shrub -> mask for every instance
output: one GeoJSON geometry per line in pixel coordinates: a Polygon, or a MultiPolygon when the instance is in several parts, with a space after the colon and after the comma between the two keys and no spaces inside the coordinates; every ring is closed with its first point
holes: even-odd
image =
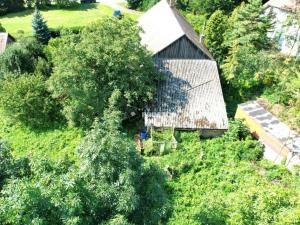
{"type": "Polygon", "coordinates": [[[45,85],[45,78],[39,75],[23,75],[16,78],[7,78],[1,82],[0,95],[0,101],[2,108],[7,116],[28,125],[35,127],[43,127],[47,126],[56,119],[57,115],[57,107],[47,91],[45,85]]]}
{"type": "Polygon", "coordinates": [[[3,27],[1,23],[0,24],[0,32],[5,32],[6,31],[4,27],[3,27]]]}
{"type": "Polygon", "coordinates": [[[12,74],[32,73],[35,71],[35,67],[38,62],[38,58],[45,58],[41,45],[37,43],[34,39],[23,38],[14,44],[9,46],[4,53],[0,55],[0,80],[12,74]]]}

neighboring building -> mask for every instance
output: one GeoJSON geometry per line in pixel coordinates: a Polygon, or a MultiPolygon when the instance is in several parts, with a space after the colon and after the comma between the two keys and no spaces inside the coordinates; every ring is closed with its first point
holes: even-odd
{"type": "Polygon", "coordinates": [[[198,129],[202,131],[202,135],[207,136],[215,136],[222,133],[228,128],[228,120],[219,77],[217,65],[210,53],[200,40],[197,34],[192,27],[178,11],[174,7],[170,6],[166,0],[162,0],[142,16],[139,20],[139,24],[144,31],[141,35],[142,42],[152,53],[158,69],[165,75],[165,79],[159,83],[156,97],[153,103],[145,111],[145,126],[150,127],[162,128],[189,129],[198,129]]]}
{"type": "Polygon", "coordinates": [[[0,54],[4,52],[7,46],[7,45],[11,44],[15,42],[15,39],[9,34],[4,32],[0,32],[0,54]]]}
{"type": "Polygon", "coordinates": [[[300,28],[296,13],[298,12],[300,5],[300,0],[270,0],[264,5],[266,15],[272,11],[274,15],[274,20],[272,21],[274,25],[274,31],[270,32],[269,37],[275,39],[278,44],[278,48],[280,49],[282,53],[294,56],[300,55],[299,54],[300,29],[300,28]]]}
{"type": "Polygon", "coordinates": [[[276,163],[280,164],[284,159],[286,167],[291,168],[295,165],[300,163],[300,136],[296,132],[292,130],[285,124],[281,122],[274,116],[260,105],[257,101],[251,101],[239,105],[235,117],[238,119],[243,119],[253,135],[263,144],[265,148],[264,155],[267,159],[271,160],[276,163]]]}

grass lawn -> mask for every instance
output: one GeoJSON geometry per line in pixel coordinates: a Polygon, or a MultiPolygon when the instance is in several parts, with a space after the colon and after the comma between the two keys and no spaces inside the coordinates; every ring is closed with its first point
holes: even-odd
{"type": "MultiPolygon", "coordinates": [[[[47,22],[50,28],[67,27],[75,27],[84,26],[104,16],[112,16],[113,12],[113,9],[107,6],[97,3],[92,4],[82,4],[72,8],[68,9],[55,9],[41,10],[42,14],[47,22]]],[[[33,10],[26,10],[21,12],[9,14],[0,18],[0,22],[7,31],[13,35],[16,35],[19,30],[23,30],[26,36],[32,36],[32,29],[31,25],[32,17],[33,10]]],[[[138,14],[130,14],[129,16],[135,19],[138,17],[138,14]]]]}

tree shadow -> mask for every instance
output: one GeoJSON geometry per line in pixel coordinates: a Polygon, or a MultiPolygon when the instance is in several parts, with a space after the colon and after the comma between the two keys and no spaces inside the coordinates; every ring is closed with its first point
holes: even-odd
{"type": "Polygon", "coordinates": [[[188,81],[175,76],[169,69],[167,64],[160,60],[157,60],[157,67],[159,71],[163,74],[163,79],[158,83],[156,95],[151,105],[147,109],[148,112],[159,112],[163,113],[165,112],[172,113],[176,113],[184,109],[187,104],[189,99],[188,90],[192,88],[192,85],[188,81]]]}

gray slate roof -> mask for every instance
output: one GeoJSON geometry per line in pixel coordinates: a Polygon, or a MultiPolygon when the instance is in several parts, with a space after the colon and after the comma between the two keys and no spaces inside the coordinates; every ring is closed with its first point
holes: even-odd
{"type": "Polygon", "coordinates": [[[159,70],[165,74],[166,78],[165,80],[160,82],[156,98],[154,102],[145,112],[145,126],[164,127],[170,127],[184,129],[228,129],[228,120],[220,82],[216,62],[211,60],[167,59],[157,59],[156,63],[159,70]]]}
{"type": "Polygon", "coordinates": [[[146,46],[154,55],[166,48],[180,38],[186,36],[194,45],[200,49],[211,59],[213,59],[213,57],[207,49],[201,42],[197,34],[192,27],[180,13],[174,7],[170,6],[166,0],[162,0],[145,13],[139,20],[139,26],[143,29],[144,33],[141,34],[142,44],[146,46]]]}
{"type": "Polygon", "coordinates": [[[0,32],[0,53],[3,53],[5,50],[7,46],[7,44],[12,43],[10,42],[14,41],[14,38],[7,33],[3,32],[0,32]]]}

